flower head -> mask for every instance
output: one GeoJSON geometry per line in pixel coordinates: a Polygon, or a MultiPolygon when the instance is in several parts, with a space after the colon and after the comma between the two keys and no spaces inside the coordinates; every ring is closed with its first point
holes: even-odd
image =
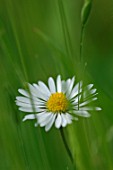
{"type": "Polygon", "coordinates": [[[101,110],[101,108],[97,107],[92,107],[88,105],[91,102],[97,100],[97,95],[96,90],[97,89],[93,88],[93,84],[89,84],[84,89],[82,86],[82,82],[75,84],[75,77],[67,79],[66,81],[62,80],[60,75],[58,75],[56,81],[56,83],[52,77],[51,76],[48,80],[48,86],[47,86],[41,81],[38,82],[38,84],[28,84],[29,90],[19,89],[18,91],[24,96],[17,96],[16,99],[16,105],[18,105],[20,110],[24,112],[34,112],[34,114],[28,114],[24,117],[23,121],[27,120],[28,119],[36,119],[38,123],[35,123],[36,126],[39,125],[43,128],[45,125],[45,130],[48,131],[52,126],[55,122],[55,127],[58,128],[67,126],[67,125],[72,123],[73,120],[78,120],[78,117],[75,116],[79,116],[88,117],[90,116],[89,110],[101,110]]]}

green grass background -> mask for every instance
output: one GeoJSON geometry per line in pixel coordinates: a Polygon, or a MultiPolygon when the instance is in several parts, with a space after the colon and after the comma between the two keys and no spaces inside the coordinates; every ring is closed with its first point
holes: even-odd
{"type": "MultiPolygon", "coordinates": [[[[77,81],[81,79],[81,73],[84,67],[79,62],[80,41],[81,27],[81,11],[84,0],[63,0],[63,4],[65,15],[62,12],[63,10],[61,5],[58,5],[58,0],[0,0],[0,170],[73,170],[74,168],[70,160],[65,148],[59,131],[53,127],[47,134],[43,128],[35,128],[33,121],[22,122],[22,119],[25,113],[20,112],[14,102],[15,98],[18,94],[18,88],[25,88],[25,83],[28,82],[33,83],[41,80],[47,83],[47,78],[50,76],[56,77],[60,73],[64,79],[76,75],[77,81]]],[[[94,83],[99,93],[99,99],[96,104],[102,108],[102,112],[92,112],[92,116],[88,119],[80,117],[79,122],[75,122],[71,125],[67,126],[64,130],[67,141],[75,161],[77,170],[113,170],[113,0],[94,0],[89,18],[84,31],[83,46],[82,54],[83,60],[87,65],[83,77],[85,84],[90,83],[94,83]]]]}

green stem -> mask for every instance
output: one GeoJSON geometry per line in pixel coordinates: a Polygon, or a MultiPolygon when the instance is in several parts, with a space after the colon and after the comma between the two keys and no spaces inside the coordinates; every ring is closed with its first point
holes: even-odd
{"type": "Polygon", "coordinates": [[[83,44],[84,32],[84,27],[85,29],[84,25],[82,25],[80,38],[80,63],[84,62],[83,61],[82,54],[83,44]]]}
{"type": "Polygon", "coordinates": [[[65,147],[69,157],[72,163],[74,163],[73,157],[71,152],[69,148],[64,134],[62,126],[60,129],[60,133],[65,147]]]}
{"type": "MultiPolygon", "coordinates": [[[[84,32],[84,28],[85,28],[83,24],[81,28],[80,42],[80,55],[79,53],[80,59],[80,67],[82,65],[83,61],[82,55],[83,45],[84,32]]],[[[80,99],[78,94],[78,109],[79,111],[79,107],[80,99]]],[[[80,83],[79,81],[78,93],[79,95],[80,94],[80,83]]]]}

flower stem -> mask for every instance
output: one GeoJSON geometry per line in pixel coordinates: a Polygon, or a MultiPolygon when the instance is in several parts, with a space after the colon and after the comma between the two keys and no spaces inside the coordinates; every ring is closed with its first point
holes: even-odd
{"type": "Polygon", "coordinates": [[[68,155],[71,161],[74,166],[74,170],[76,170],[76,168],[72,154],[66,140],[64,132],[62,126],[60,129],[60,133],[65,147],[68,155]]]}

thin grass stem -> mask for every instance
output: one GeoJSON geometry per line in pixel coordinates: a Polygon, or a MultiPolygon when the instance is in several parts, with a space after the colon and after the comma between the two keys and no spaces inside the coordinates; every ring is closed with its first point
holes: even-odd
{"type": "Polygon", "coordinates": [[[70,37],[69,30],[66,17],[64,9],[64,6],[62,0],[58,0],[58,4],[60,16],[62,27],[63,34],[64,38],[65,46],[67,55],[70,57],[72,57],[72,46],[70,37]]]}

